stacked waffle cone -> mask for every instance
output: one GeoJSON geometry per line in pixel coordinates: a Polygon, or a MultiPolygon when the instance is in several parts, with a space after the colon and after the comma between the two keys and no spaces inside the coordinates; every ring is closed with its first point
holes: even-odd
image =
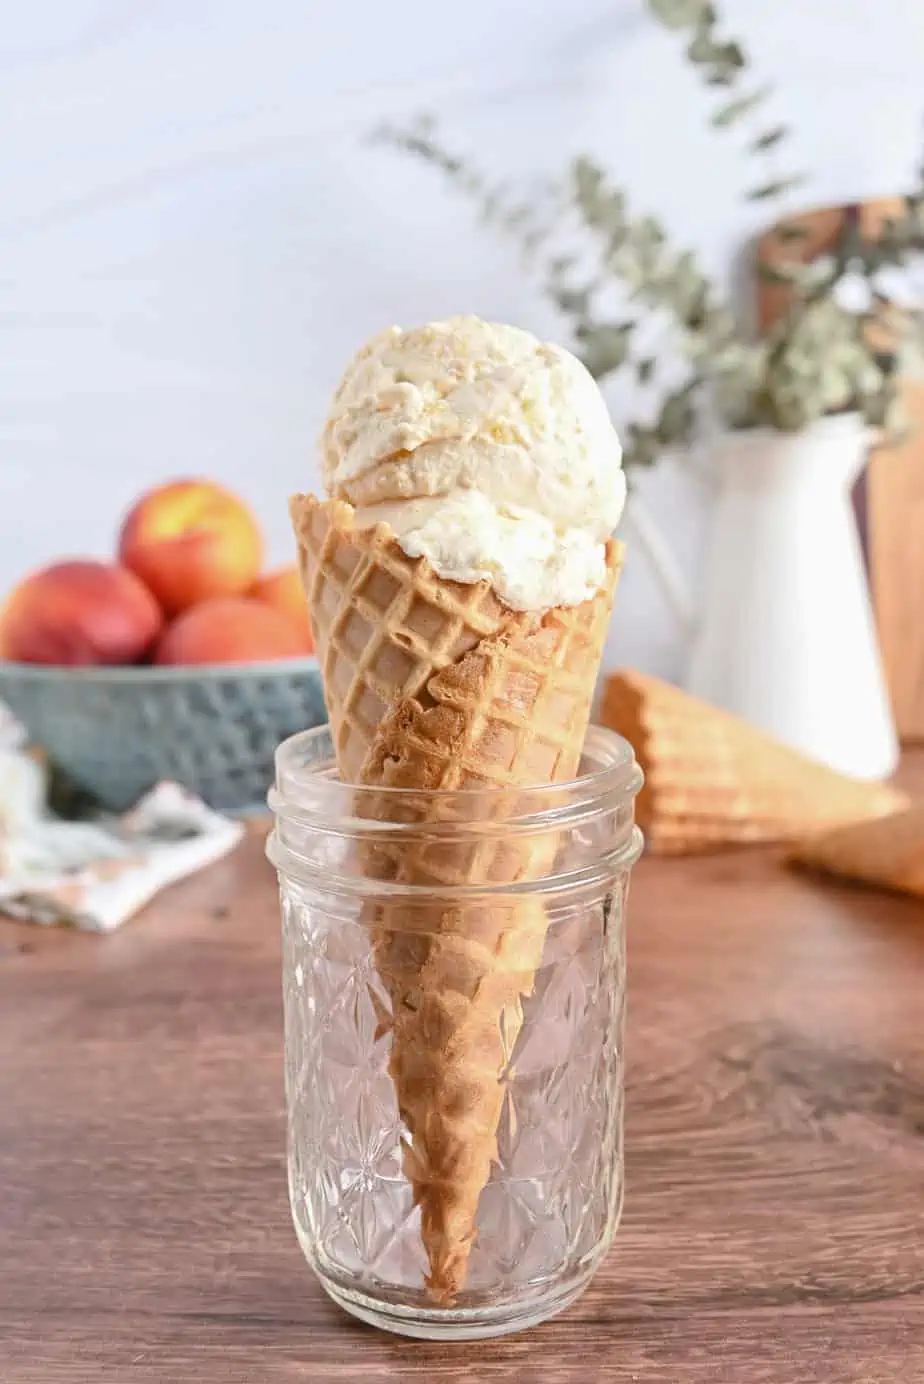
{"type": "Polygon", "coordinates": [[[790,749],[746,723],[655,678],[624,669],[608,678],[601,706],[601,720],[631,742],[646,777],[637,802],[637,817],[651,851],[667,854],[685,854],[728,845],[795,840],[837,826],[893,813],[907,806],[907,797],[885,784],[861,782],[838,773],[790,749]]]}
{"type": "MultiPolygon", "coordinates": [[[[511,610],[500,601],[486,581],[467,586],[440,578],[425,560],[406,557],[388,527],[360,528],[349,504],[306,496],[291,501],[302,576],[312,618],[340,775],[355,785],[423,790],[490,788],[496,818],[515,810],[516,789],[565,781],[577,772],[621,558],[618,544],[608,545],[606,584],[591,601],[538,614],[511,610]]],[[[411,831],[401,847],[370,849],[360,867],[389,884],[427,887],[426,903],[413,911],[384,901],[367,908],[377,970],[390,998],[392,1038],[390,1066],[400,1113],[410,1135],[404,1167],[421,1215],[421,1232],[429,1262],[428,1286],[435,1301],[450,1303],[464,1287],[479,1198],[490,1176],[504,1091],[504,1077],[544,945],[547,918],[541,901],[529,895],[511,896],[502,904],[440,902],[439,891],[470,883],[509,884],[538,878],[551,866],[551,846],[486,835],[475,852],[456,835],[412,828],[439,828],[440,800],[410,797],[411,831]]],[[[366,814],[388,813],[385,801],[371,794],[366,814]]]]}
{"type": "Polygon", "coordinates": [[[917,805],[907,810],[869,822],[855,823],[826,832],[797,845],[790,855],[791,862],[846,880],[924,898],[924,805],[917,805]]]}

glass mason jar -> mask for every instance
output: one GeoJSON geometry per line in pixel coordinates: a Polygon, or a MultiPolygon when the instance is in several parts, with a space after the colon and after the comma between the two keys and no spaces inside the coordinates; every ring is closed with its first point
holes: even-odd
{"type": "Polygon", "coordinates": [[[495,788],[432,792],[395,788],[358,788],[339,782],[327,727],[293,736],[277,750],[270,857],[278,872],[282,907],[289,1191],[295,1228],[305,1255],[329,1295],[355,1316],[391,1331],[427,1338],[479,1338],[522,1329],[564,1308],[583,1291],[616,1232],[623,1192],[623,1025],[625,990],[625,910],[629,873],[642,845],[632,812],[642,777],[627,743],[606,729],[590,729],[578,779],[520,791],[495,788]]]}

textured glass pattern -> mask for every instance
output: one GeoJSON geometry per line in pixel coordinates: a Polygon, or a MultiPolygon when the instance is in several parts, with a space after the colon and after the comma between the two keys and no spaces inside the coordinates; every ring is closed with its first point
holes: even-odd
{"type": "MultiPolygon", "coordinates": [[[[560,903],[549,893],[547,942],[506,1076],[496,1162],[478,1205],[476,1238],[464,1293],[453,1306],[456,1314],[513,1304],[521,1317],[553,1293],[561,1297],[579,1291],[615,1230],[622,1194],[622,1145],[625,871],[560,903]]],[[[282,883],[290,1195],[295,1223],[304,1251],[328,1288],[386,1305],[428,1313],[432,1306],[423,1286],[427,1263],[411,1189],[402,1172],[402,1126],[389,1073],[390,1015],[389,997],[376,973],[368,931],[360,921],[360,904],[349,897],[321,894],[284,877],[282,883]]]]}

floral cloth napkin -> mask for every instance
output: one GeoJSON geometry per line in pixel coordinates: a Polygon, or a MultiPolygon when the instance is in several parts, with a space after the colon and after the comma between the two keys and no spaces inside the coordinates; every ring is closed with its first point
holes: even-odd
{"type": "Polygon", "coordinates": [[[20,734],[0,709],[0,914],[41,924],[64,924],[99,932],[111,932],[135,914],[162,888],[223,857],[240,841],[245,827],[216,813],[175,783],[160,783],[125,815],[75,822],[54,818],[46,808],[47,775],[43,767],[23,751],[20,734]]]}

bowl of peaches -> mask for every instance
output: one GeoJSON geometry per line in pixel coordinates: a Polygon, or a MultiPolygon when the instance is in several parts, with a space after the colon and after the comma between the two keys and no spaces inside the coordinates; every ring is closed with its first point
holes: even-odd
{"type": "Polygon", "coordinates": [[[26,576],[0,604],[0,697],[26,729],[27,735],[71,785],[106,809],[123,811],[160,780],[175,780],[218,809],[235,812],[262,807],[273,776],[273,752],[282,738],[326,720],[319,668],[314,658],[309,615],[296,566],[263,571],[263,540],[256,519],[240,498],[208,480],[177,480],[149,492],[132,507],[122,523],[112,562],[72,557],[26,576]]]}

